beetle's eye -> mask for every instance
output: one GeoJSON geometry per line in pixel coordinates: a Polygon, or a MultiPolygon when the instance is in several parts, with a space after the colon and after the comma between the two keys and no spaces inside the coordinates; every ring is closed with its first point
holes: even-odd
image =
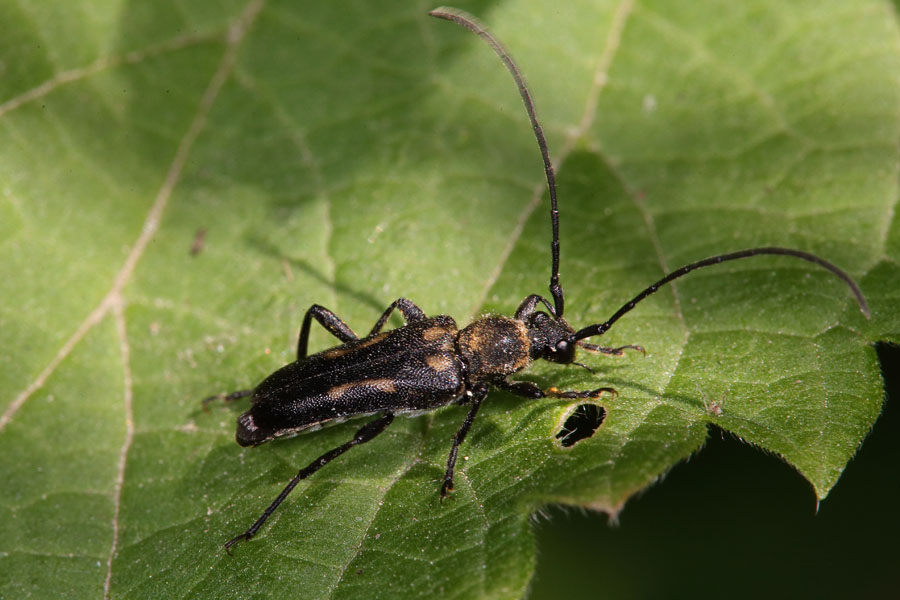
{"type": "Polygon", "coordinates": [[[565,338],[557,342],[553,350],[553,356],[551,360],[558,363],[564,364],[573,362],[575,357],[575,345],[565,338]]]}

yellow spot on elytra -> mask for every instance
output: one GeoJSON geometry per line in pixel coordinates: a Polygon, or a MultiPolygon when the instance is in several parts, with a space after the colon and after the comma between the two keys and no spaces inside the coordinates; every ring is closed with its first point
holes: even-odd
{"type": "Polygon", "coordinates": [[[431,342],[435,341],[446,335],[447,335],[448,331],[444,328],[440,327],[431,327],[424,330],[422,335],[425,340],[431,342]]]}
{"type": "Polygon", "coordinates": [[[335,386],[329,389],[326,394],[330,399],[335,400],[356,389],[364,388],[373,389],[386,393],[392,393],[396,392],[396,386],[394,380],[384,378],[382,379],[377,379],[363,380],[355,382],[347,383],[335,386]]]}
{"type": "Polygon", "coordinates": [[[426,356],[426,364],[433,370],[437,372],[442,372],[451,369],[453,365],[452,360],[447,355],[441,354],[434,355],[430,355],[426,356]]]}
{"type": "Polygon", "coordinates": [[[338,347],[322,352],[322,356],[326,358],[336,358],[366,347],[371,346],[383,340],[388,335],[387,331],[373,336],[359,342],[350,342],[349,347],[345,346],[338,347]]]}

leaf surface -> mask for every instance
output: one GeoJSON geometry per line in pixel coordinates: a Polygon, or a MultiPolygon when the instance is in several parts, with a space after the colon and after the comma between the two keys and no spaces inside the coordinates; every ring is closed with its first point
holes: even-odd
{"type": "MultiPolygon", "coordinates": [[[[703,446],[710,423],[789,461],[824,499],[880,413],[883,390],[872,342],[900,342],[900,235],[896,216],[900,89],[900,40],[891,6],[883,2],[571,2],[551,10],[536,2],[467,3],[510,48],[529,80],[559,173],[563,281],[568,319],[576,328],[601,321],[645,286],[679,265],[710,255],[763,244],[797,247],[833,261],[859,279],[873,312],[864,320],[846,286],[823,270],[789,258],[762,257],[710,268],[682,279],[649,298],[598,341],[605,345],[642,344],[647,356],[580,357],[592,370],[538,363],[519,378],[566,390],[614,386],[619,395],[599,399],[607,418],[593,436],[565,449],[555,437],[577,400],[528,401],[492,391],[461,452],[455,493],[441,505],[436,494],[452,436],[465,416],[465,406],[396,421],[386,433],[302,482],[257,538],[225,556],[220,544],[248,526],[301,466],[352,437],[360,421],[250,450],[232,442],[238,405],[200,410],[200,398],[250,386],[293,358],[299,320],[313,302],[329,307],[362,334],[393,299],[408,296],[429,314],[452,314],[462,326],[484,311],[510,314],[525,295],[545,292],[549,266],[549,228],[541,162],[513,84],[491,52],[472,35],[403,4],[218,1],[192,4],[121,2],[64,5],[0,2],[8,33],[0,42],[0,266],[2,270],[0,470],[0,597],[521,597],[536,561],[528,515],[550,501],[618,512],[627,499],[703,446]]],[[[322,330],[313,330],[313,349],[335,344],[322,330]]]]}

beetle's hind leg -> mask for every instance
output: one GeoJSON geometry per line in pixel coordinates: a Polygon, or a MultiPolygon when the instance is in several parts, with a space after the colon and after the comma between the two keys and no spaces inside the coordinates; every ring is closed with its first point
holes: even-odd
{"type": "Polygon", "coordinates": [[[331,311],[319,305],[314,304],[306,311],[298,339],[297,359],[302,360],[307,356],[308,342],[312,319],[314,319],[325,329],[344,343],[357,340],[358,336],[354,333],[352,329],[331,311]]]}
{"type": "Polygon", "coordinates": [[[225,549],[230,555],[230,548],[238,542],[251,539],[300,481],[308,477],[333,460],[351,448],[372,440],[386,429],[390,424],[394,417],[393,413],[388,412],[360,428],[351,440],[325,453],[300,470],[257,520],[243,533],[225,543],[225,549]]]}
{"type": "Polygon", "coordinates": [[[395,309],[399,309],[407,324],[408,323],[422,320],[426,318],[424,311],[411,301],[405,298],[397,298],[385,311],[370,331],[369,336],[376,334],[380,331],[395,309]]]}

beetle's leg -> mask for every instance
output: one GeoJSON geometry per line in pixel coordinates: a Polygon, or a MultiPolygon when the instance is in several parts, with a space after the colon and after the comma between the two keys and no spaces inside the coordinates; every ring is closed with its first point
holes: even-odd
{"type": "Polygon", "coordinates": [[[535,399],[547,397],[566,398],[596,398],[605,393],[616,395],[617,391],[613,388],[607,387],[599,388],[592,390],[564,391],[553,387],[543,390],[538,386],[532,382],[520,381],[511,381],[503,379],[493,382],[496,387],[523,397],[531,399],[535,399]]]}
{"type": "Polygon", "coordinates": [[[482,384],[473,391],[470,399],[471,407],[464,422],[454,436],[453,443],[448,459],[440,494],[442,500],[453,489],[453,479],[455,466],[458,454],[459,447],[463,442],[482,403],[488,392],[489,388],[487,384],[482,384]]]}
{"type": "MultiPolygon", "coordinates": [[[[344,343],[358,339],[353,330],[331,311],[319,305],[312,305],[305,314],[298,340],[297,360],[301,360],[307,356],[308,342],[311,324],[313,318],[329,332],[344,343]]],[[[209,402],[218,399],[229,401],[252,395],[252,390],[240,390],[229,394],[219,394],[203,399],[202,404],[205,411],[209,402]]]]}
{"type": "Polygon", "coordinates": [[[298,340],[298,346],[297,359],[301,360],[307,356],[307,351],[311,322],[313,318],[325,329],[344,343],[359,339],[353,330],[331,311],[319,305],[312,305],[305,314],[298,340]]]}
{"type": "Polygon", "coordinates": [[[399,298],[388,307],[370,331],[369,336],[373,335],[378,333],[390,317],[395,308],[399,309],[407,323],[423,320],[427,317],[424,312],[416,305],[411,301],[405,298],[399,298]]]}
{"type": "Polygon", "coordinates": [[[551,387],[544,391],[544,392],[547,397],[565,398],[598,398],[604,393],[608,393],[614,396],[618,393],[616,389],[609,387],[604,387],[591,390],[577,390],[573,391],[559,390],[555,387],[551,387]]]}
{"type": "Polygon", "coordinates": [[[504,379],[496,381],[492,383],[497,387],[503,390],[517,395],[523,397],[531,399],[538,399],[547,396],[542,389],[532,382],[520,381],[511,381],[504,379]]]}
{"type": "Polygon", "coordinates": [[[222,400],[228,402],[249,396],[252,394],[253,390],[249,389],[244,390],[240,390],[230,393],[210,396],[202,400],[202,407],[204,411],[208,411],[208,404],[215,400],[222,400]]]}
{"type": "Polygon", "coordinates": [[[515,312],[515,319],[521,321],[525,321],[527,317],[534,313],[538,303],[542,303],[548,310],[551,315],[555,315],[555,311],[553,307],[546,299],[541,296],[533,293],[524,299],[515,312]]]}
{"type": "Polygon", "coordinates": [[[578,346],[590,352],[598,353],[607,355],[620,356],[624,355],[624,350],[632,349],[640,352],[646,356],[646,350],[640,345],[626,345],[614,348],[608,347],[604,347],[578,340],[577,344],[578,346]]]}
{"type": "Polygon", "coordinates": [[[334,459],[353,447],[368,442],[384,431],[392,421],[395,415],[389,412],[361,427],[351,440],[336,448],[320,456],[307,466],[300,470],[258,519],[252,524],[248,530],[225,543],[225,549],[230,555],[230,548],[238,542],[251,539],[271,515],[286,498],[298,483],[311,475],[334,459]]]}

